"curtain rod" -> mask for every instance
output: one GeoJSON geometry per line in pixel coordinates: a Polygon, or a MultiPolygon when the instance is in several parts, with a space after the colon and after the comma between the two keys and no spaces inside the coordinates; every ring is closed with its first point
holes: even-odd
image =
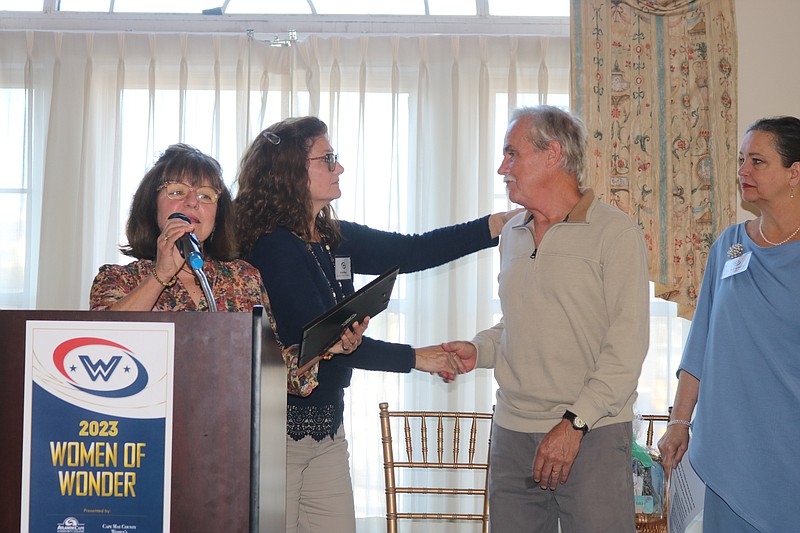
{"type": "Polygon", "coordinates": [[[245,16],[185,14],[180,15],[168,14],[160,15],[58,12],[52,13],[33,13],[5,12],[0,19],[0,31],[30,31],[85,32],[97,33],[120,32],[136,33],[245,34],[251,29],[255,34],[273,35],[286,33],[290,29],[296,30],[299,41],[309,35],[334,35],[349,36],[372,35],[397,35],[404,36],[427,35],[569,36],[569,17],[487,17],[429,16],[372,16],[368,17],[295,15],[245,16]]]}

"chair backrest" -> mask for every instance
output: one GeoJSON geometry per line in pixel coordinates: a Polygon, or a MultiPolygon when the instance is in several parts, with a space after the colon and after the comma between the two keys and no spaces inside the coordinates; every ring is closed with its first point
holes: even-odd
{"type": "MultiPolygon", "coordinates": [[[[488,532],[488,489],[489,452],[493,413],[418,411],[389,411],[388,403],[379,403],[384,465],[387,519],[387,533],[397,533],[397,519],[438,520],[466,520],[482,522],[482,532],[488,532]],[[417,495],[468,496],[482,504],[475,503],[477,513],[428,512],[399,512],[398,507],[398,495],[417,495]],[[457,479],[450,482],[437,483],[437,487],[424,487],[405,481],[412,469],[445,472],[476,471],[481,473],[479,485],[473,478],[469,487],[456,487],[452,485],[464,482],[461,475],[453,474],[457,479]],[[403,433],[402,440],[393,441],[392,430],[393,426],[403,433]]],[[[426,504],[446,504],[451,502],[432,502],[426,499],[426,504]]],[[[403,506],[412,504],[401,499],[403,506]]]]}
{"type": "Polygon", "coordinates": [[[659,415],[648,414],[644,415],[640,415],[643,420],[648,422],[647,430],[646,435],[646,445],[651,448],[653,444],[654,432],[654,426],[655,422],[661,422],[668,423],[670,416],[668,415],[659,415]]]}

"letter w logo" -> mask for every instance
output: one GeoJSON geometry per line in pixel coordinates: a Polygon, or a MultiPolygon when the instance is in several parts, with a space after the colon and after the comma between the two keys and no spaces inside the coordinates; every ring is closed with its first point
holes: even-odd
{"type": "Polygon", "coordinates": [[[97,377],[102,377],[104,381],[108,381],[115,369],[121,359],[121,356],[113,356],[110,361],[106,362],[99,360],[94,362],[86,355],[80,355],[79,358],[83,366],[93,381],[97,381],[97,377]]]}

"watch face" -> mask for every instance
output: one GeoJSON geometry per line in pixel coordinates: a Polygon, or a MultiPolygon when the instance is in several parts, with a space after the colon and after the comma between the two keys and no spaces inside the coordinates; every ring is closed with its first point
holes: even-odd
{"type": "Polygon", "coordinates": [[[570,411],[566,411],[563,418],[569,421],[574,429],[582,431],[584,434],[588,432],[588,427],[587,423],[578,416],[570,411]]]}

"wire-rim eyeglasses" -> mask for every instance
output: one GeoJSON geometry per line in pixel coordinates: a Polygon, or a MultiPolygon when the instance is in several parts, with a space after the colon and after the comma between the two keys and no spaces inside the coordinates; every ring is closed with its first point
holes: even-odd
{"type": "Polygon", "coordinates": [[[338,154],[332,153],[334,152],[329,152],[322,156],[306,158],[310,161],[320,160],[326,163],[330,172],[335,171],[338,160],[338,154]]]}

